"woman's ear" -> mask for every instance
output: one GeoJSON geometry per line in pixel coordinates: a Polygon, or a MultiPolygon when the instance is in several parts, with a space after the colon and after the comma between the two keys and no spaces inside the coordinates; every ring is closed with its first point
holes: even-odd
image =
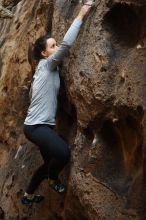
{"type": "Polygon", "coordinates": [[[47,57],[47,51],[42,51],[41,54],[43,57],[47,57]]]}

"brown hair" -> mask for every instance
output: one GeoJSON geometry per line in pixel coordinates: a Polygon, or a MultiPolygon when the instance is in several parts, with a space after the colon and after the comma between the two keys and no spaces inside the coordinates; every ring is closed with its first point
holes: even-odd
{"type": "Polygon", "coordinates": [[[32,71],[32,75],[33,75],[35,71],[35,67],[40,60],[40,59],[44,57],[42,56],[41,52],[44,51],[45,51],[46,47],[46,45],[47,39],[51,38],[51,34],[47,34],[45,35],[40,37],[34,42],[36,43],[29,43],[28,52],[28,61],[31,66],[32,71]]]}
{"type": "Polygon", "coordinates": [[[28,61],[31,67],[32,75],[32,77],[35,71],[35,68],[37,64],[36,59],[35,61],[33,53],[34,51],[34,45],[36,44],[32,43],[29,43],[28,50],[28,61]]]}

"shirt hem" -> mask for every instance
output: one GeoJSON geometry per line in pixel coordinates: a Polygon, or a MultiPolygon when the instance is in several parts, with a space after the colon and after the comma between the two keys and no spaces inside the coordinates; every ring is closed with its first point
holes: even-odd
{"type": "Polygon", "coordinates": [[[32,123],[26,123],[25,121],[24,125],[32,125],[43,124],[55,126],[57,124],[53,123],[46,123],[42,122],[32,123]]]}

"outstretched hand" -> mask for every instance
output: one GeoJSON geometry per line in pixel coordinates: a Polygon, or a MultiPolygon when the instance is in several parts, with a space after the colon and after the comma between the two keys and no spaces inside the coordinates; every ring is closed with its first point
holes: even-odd
{"type": "Polygon", "coordinates": [[[82,3],[84,5],[93,6],[95,4],[95,0],[83,0],[82,3]]]}
{"type": "Polygon", "coordinates": [[[79,13],[77,17],[81,19],[82,19],[86,16],[84,15],[87,15],[91,8],[95,6],[95,4],[94,0],[88,0],[88,2],[87,0],[81,8],[79,13]]]}

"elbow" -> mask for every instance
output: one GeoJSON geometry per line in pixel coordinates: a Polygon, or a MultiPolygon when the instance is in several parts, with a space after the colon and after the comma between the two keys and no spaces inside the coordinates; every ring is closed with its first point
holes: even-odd
{"type": "Polygon", "coordinates": [[[64,40],[61,44],[62,47],[67,47],[65,48],[70,49],[71,45],[72,45],[71,42],[67,41],[64,40]]]}

